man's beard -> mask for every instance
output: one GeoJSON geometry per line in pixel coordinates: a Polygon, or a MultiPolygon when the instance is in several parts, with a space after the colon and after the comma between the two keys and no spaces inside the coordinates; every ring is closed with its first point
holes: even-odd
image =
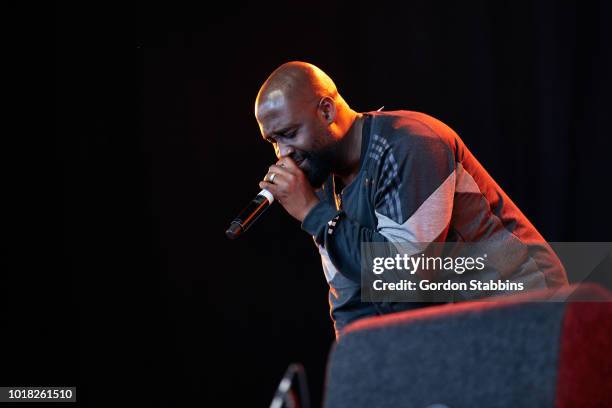
{"type": "Polygon", "coordinates": [[[302,169],[312,187],[316,190],[320,189],[332,173],[333,164],[338,153],[338,143],[323,143],[323,140],[327,139],[328,140],[333,139],[331,135],[327,135],[327,136],[318,140],[317,147],[310,151],[297,152],[298,159],[302,159],[305,160],[306,164],[302,169]]]}
{"type": "Polygon", "coordinates": [[[320,189],[331,174],[331,162],[330,157],[334,154],[328,149],[314,153],[312,152],[301,152],[295,155],[294,159],[303,161],[305,165],[300,165],[301,168],[309,182],[314,189],[320,189]]]}
{"type": "Polygon", "coordinates": [[[322,186],[331,174],[331,167],[328,160],[323,159],[318,155],[313,155],[309,154],[307,158],[308,168],[304,169],[304,172],[311,185],[314,189],[318,189],[322,187],[322,186]]]}

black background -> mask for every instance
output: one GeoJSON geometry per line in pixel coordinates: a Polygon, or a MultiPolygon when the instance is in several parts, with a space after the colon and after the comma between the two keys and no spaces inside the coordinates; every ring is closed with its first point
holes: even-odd
{"type": "MultiPolygon", "coordinates": [[[[47,150],[26,148],[27,163],[10,173],[11,201],[25,216],[13,217],[7,235],[12,244],[4,261],[9,278],[3,315],[7,353],[2,368],[5,385],[76,385],[81,406],[114,406],[119,395],[143,406],[219,406],[241,402],[266,407],[288,363],[298,361],[305,365],[316,405],[320,401],[327,354],[333,340],[325,282],[315,246],[295,221],[277,206],[240,240],[228,241],[223,234],[228,223],[257,191],[257,183],[274,159],[272,148],[261,140],[253,113],[256,90],[275,67],[288,60],[306,60],[328,72],[349,104],[358,111],[407,109],[429,113],[453,127],[489,172],[549,241],[610,241],[610,88],[610,5],[604,2],[511,1],[364,3],[280,2],[108,5],[63,4],[44,17],[55,20],[55,28],[36,36],[40,42],[55,44],[52,58],[37,58],[36,47],[20,49],[38,61],[29,68],[55,74],[54,109],[54,145],[47,150]],[[35,166],[40,158],[50,159],[51,166],[35,166]]],[[[24,98],[29,107],[42,103],[35,92],[24,98]]],[[[32,113],[26,122],[35,128],[42,120],[32,113]]],[[[45,123],[45,138],[50,139],[50,123],[45,123]]]]}

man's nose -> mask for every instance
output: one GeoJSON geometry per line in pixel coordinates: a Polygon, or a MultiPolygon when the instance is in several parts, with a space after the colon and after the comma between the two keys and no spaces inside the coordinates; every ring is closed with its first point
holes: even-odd
{"type": "Polygon", "coordinates": [[[278,158],[290,156],[295,150],[292,146],[281,144],[279,142],[278,146],[277,155],[278,158]]]}

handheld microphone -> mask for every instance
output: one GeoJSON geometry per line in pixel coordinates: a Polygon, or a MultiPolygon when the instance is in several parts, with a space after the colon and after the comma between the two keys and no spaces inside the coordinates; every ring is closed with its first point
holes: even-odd
{"type": "Polygon", "coordinates": [[[235,239],[247,230],[255,221],[274,201],[273,195],[267,190],[263,189],[258,194],[240,213],[231,223],[226,232],[226,236],[230,239],[235,239]]]}

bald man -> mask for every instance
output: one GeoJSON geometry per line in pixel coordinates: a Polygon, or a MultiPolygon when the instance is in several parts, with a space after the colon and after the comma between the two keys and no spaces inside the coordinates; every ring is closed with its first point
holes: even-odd
{"type": "Polygon", "coordinates": [[[384,314],[421,306],[415,303],[365,302],[361,301],[361,243],[368,242],[403,244],[442,242],[500,242],[496,247],[504,262],[502,267],[486,270],[486,274],[522,283],[528,289],[567,285],[565,270],[554,252],[534,227],[479,163],[452,129],[433,117],[413,111],[375,112],[356,113],[344,100],[329,76],[312,64],[295,61],[281,65],[264,82],[256,98],[255,115],[264,139],[273,145],[278,162],[270,167],[260,186],[272,193],[289,214],[301,222],[302,228],[313,237],[320,253],[324,272],[330,288],[328,300],[337,337],[347,324],[363,317],[384,314]]]}

